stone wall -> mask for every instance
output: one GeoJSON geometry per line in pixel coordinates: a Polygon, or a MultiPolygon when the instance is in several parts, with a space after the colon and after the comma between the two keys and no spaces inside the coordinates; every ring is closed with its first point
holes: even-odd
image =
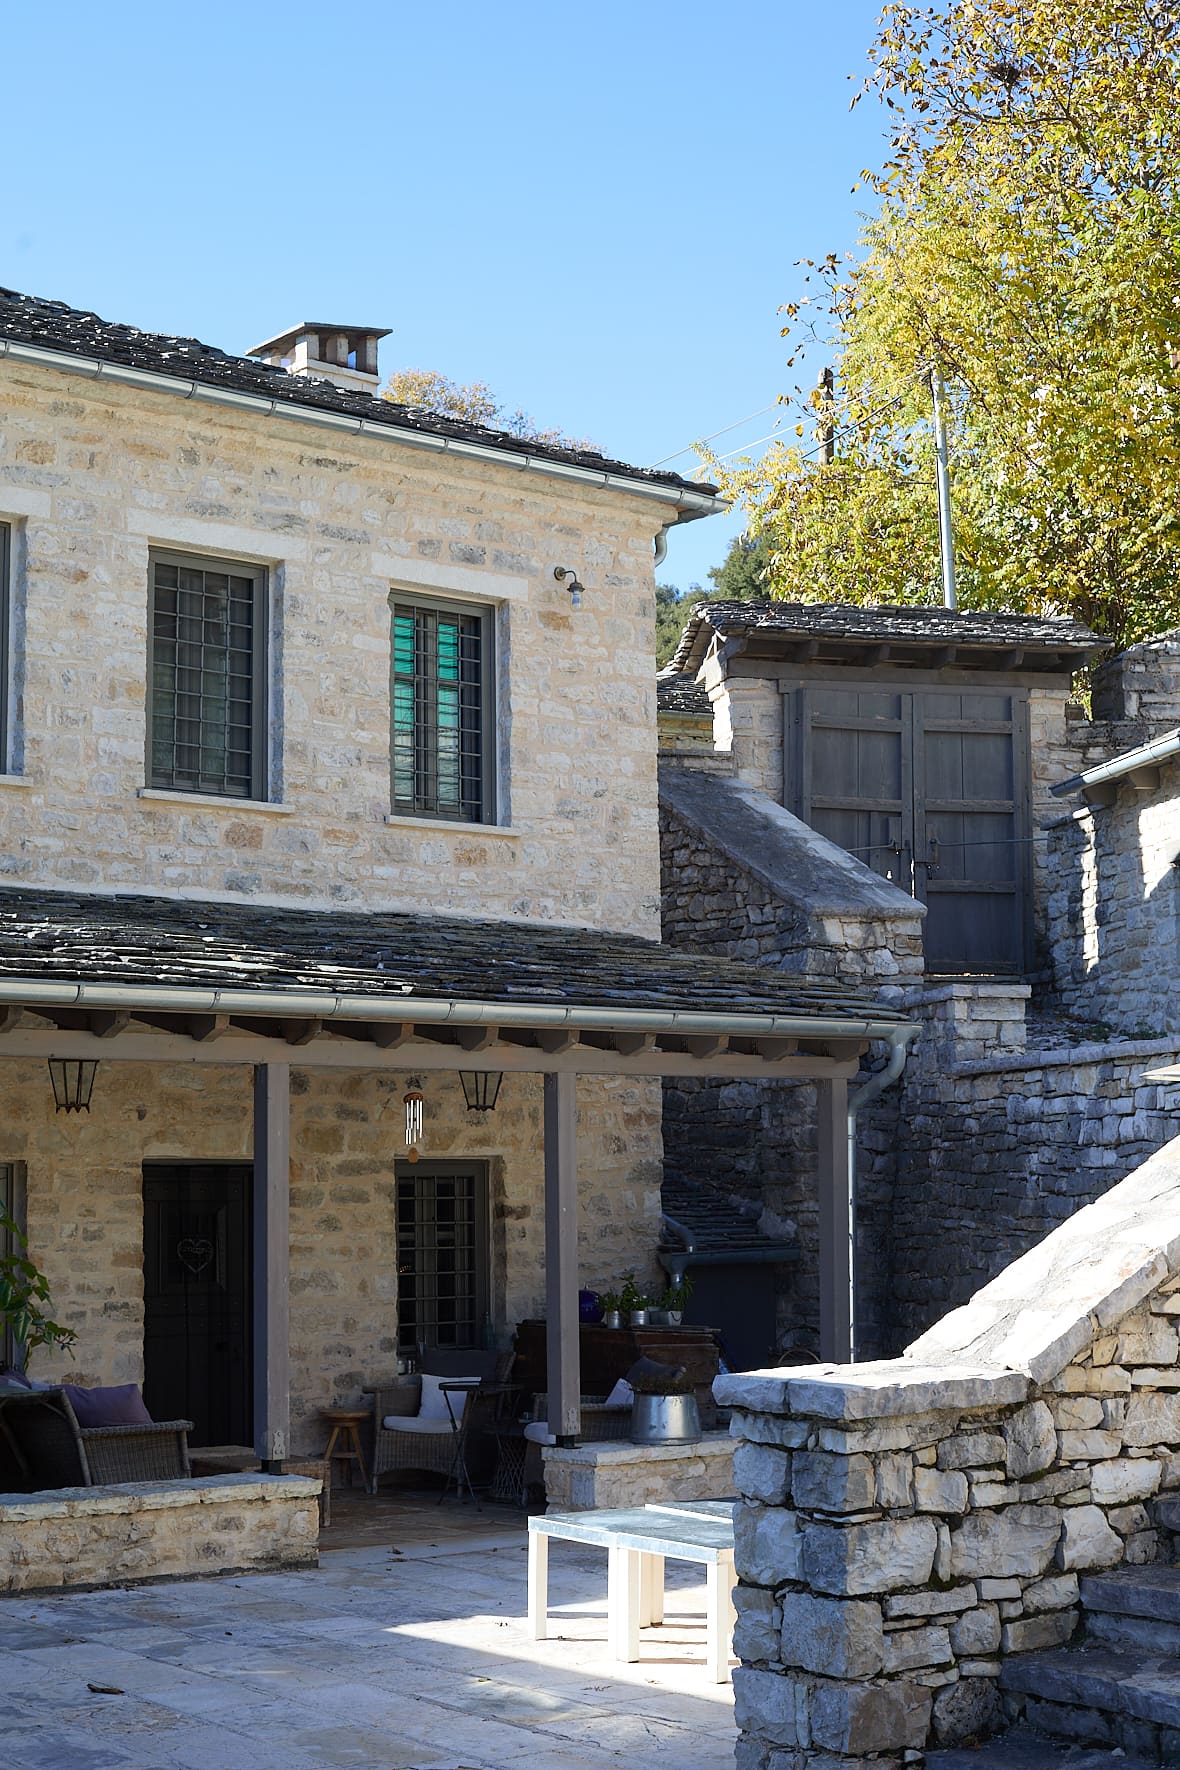
{"type": "Polygon", "coordinates": [[[887,1349],[898,1349],[1079,1209],[1097,1199],[1169,1138],[1175,1128],[1166,1088],[1141,1080],[1144,1069],[1177,1057],[1177,1040],[1073,1042],[1068,1025],[1034,1014],[1026,1028],[1027,984],[963,982],[913,992],[906,1006],[925,1023],[898,1092],[882,1097],[876,1112],[896,1115],[888,1147],[894,1151],[887,1349]]]}
{"type": "Polygon", "coordinates": [[[233,1475],[208,1479],[59,1489],[46,1493],[0,1496],[0,1592],[14,1593],[129,1585],[142,1581],[318,1566],[318,1480],[291,1476],[233,1475]]]}
{"type": "Polygon", "coordinates": [[[733,1493],[734,1442],[724,1433],[706,1433],[697,1444],[632,1445],[629,1441],[589,1443],[569,1448],[545,1447],[543,1459],[547,1505],[551,1511],[637,1507],[661,1501],[712,1499],[733,1493]]]}
{"type": "Polygon", "coordinates": [[[1180,1031],[1180,766],[1172,759],[1157,770],[1158,785],[1141,792],[1127,779],[1111,783],[1116,798],[1110,806],[1085,806],[1057,820],[1047,833],[1052,880],[1047,904],[1049,945],[1055,996],[1065,1010],[1140,1038],[1180,1031]]]}
{"type": "Polygon", "coordinates": [[[510,461],[477,461],[132,388],[6,361],[0,455],[0,519],[15,526],[14,620],[20,725],[13,735],[13,777],[0,780],[0,870],[10,882],[279,901],[306,906],[424,908],[656,933],[658,926],[653,538],[669,509],[653,498],[523,473],[510,461]],[[148,555],[150,546],[265,564],[271,587],[270,805],[141,794],[145,786],[148,555]],[[497,612],[500,828],[390,816],[390,590],[481,601],[497,612]],[[575,563],[588,591],[578,611],[551,575],[554,562],[575,563]]]}
{"type": "MultiPolygon", "coordinates": [[[[672,944],[864,988],[921,976],[921,906],[745,781],[661,764],[661,841],[664,939],[672,944]]],[[[665,1170],[708,1182],[727,1194],[759,1203],[769,1229],[797,1233],[803,1250],[800,1264],[783,1275],[779,1299],[779,1334],[816,1334],[818,1326],[818,1211],[814,1089],[807,1084],[677,1079],[664,1083],[665,1170]]],[[[862,1344],[879,1345],[887,1277],[888,1216],[893,1176],[886,1120],[866,1113],[859,1204],[862,1344]]]]}
{"type": "MultiPolygon", "coordinates": [[[[246,1066],[99,1064],[90,1114],[57,1114],[44,1066],[11,1061],[0,1067],[4,1127],[0,1159],[26,1164],[30,1249],[50,1280],[56,1317],[79,1333],[75,1357],[36,1353],[33,1374],[92,1384],[143,1381],[143,1161],[249,1161],[251,1154],[251,1072],[246,1066]]],[[[320,1407],[357,1403],[362,1388],[392,1375],[397,1359],[397,1269],[394,1161],[404,1154],[404,1073],[295,1068],[292,1072],[291,1205],[291,1419],[293,1452],[317,1450],[324,1443],[320,1407]]],[[[425,1077],[424,1156],[475,1156],[489,1163],[492,1318],[499,1343],[508,1345],[515,1322],[544,1312],[542,1078],[506,1075],[494,1113],[468,1114],[456,1075],[425,1077]]],[[[626,1269],[645,1270],[659,1234],[660,1084],[647,1078],[586,1078],[578,1082],[581,1168],[580,1282],[605,1289],[626,1269]]]]}
{"type": "Polygon", "coordinates": [[[1180,1242],[1174,1234],[1180,1200],[1180,1145],[1177,1139],[1101,1200],[1075,1216],[894,1362],[720,1377],[714,1393],[734,1411],[738,1625],[735,1637],[739,1770],[832,1770],[917,1761],[925,1745],[971,1739],[1003,1724],[996,1683],[1005,1655],[1067,1643],[1076,1628],[1079,1573],[1155,1559],[1158,1543],[1149,1507],[1154,1496],[1180,1486],[1180,1242]]]}

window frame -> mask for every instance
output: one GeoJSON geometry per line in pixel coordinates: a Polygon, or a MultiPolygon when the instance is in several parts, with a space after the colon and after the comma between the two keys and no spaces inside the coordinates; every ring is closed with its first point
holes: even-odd
{"type": "MultiPolygon", "coordinates": [[[[423,1344],[429,1349],[465,1351],[482,1348],[492,1306],[491,1189],[490,1162],[484,1158],[411,1161],[394,1161],[394,1243],[398,1282],[396,1335],[400,1352],[416,1353],[423,1344]],[[438,1317],[437,1270],[433,1276],[433,1296],[427,1300],[433,1315],[434,1342],[423,1340],[422,1299],[416,1299],[419,1319],[409,1334],[403,1322],[401,1188],[403,1183],[472,1177],[474,1183],[472,1203],[472,1259],[471,1343],[460,1346],[439,1346],[437,1342],[438,1317]]],[[[415,1232],[415,1254],[420,1245],[415,1232]]]]}
{"type": "MultiPolygon", "coordinates": [[[[0,1162],[0,1203],[5,1207],[21,1235],[27,1235],[27,1181],[25,1163],[16,1162],[0,1162]]],[[[10,1326],[6,1326],[0,1337],[0,1364],[16,1368],[23,1368],[18,1359],[21,1349],[10,1326]]],[[[1,1232],[0,1237],[0,1252],[10,1254],[16,1251],[16,1243],[10,1232],[1,1232]]]]}
{"type": "Polygon", "coordinates": [[[245,801],[267,802],[270,798],[269,753],[271,631],[270,627],[270,569],[257,561],[236,559],[155,546],[148,555],[148,591],[145,782],[149,789],[225,800],[228,805],[245,801]],[[187,784],[157,776],[154,759],[154,729],[156,622],[156,567],[167,564],[181,569],[219,572],[252,580],[252,637],[251,682],[250,780],[248,792],[240,793],[187,784]]]}
{"type": "Polygon", "coordinates": [[[496,825],[498,821],[499,791],[497,744],[497,698],[498,610],[493,603],[420,593],[416,590],[395,588],[390,591],[389,731],[390,811],[394,818],[434,820],[461,825],[496,825]],[[478,695],[480,814],[476,819],[461,805],[456,812],[419,802],[416,779],[413,807],[399,800],[397,793],[396,720],[397,659],[396,654],[396,623],[399,612],[428,612],[478,621],[480,649],[478,695]]]}
{"type": "Polygon", "coordinates": [[[12,523],[0,519],[0,773],[8,772],[12,765],[13,734],[10,728],[10,712],[12,701],[13,646],[12,641],[12,584],[13,532],[12,523]]]}

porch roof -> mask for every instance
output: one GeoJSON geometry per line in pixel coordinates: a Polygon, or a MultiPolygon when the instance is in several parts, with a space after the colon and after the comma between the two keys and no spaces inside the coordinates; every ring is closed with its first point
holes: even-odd
{"type": "Polygon", "coordinates": [[[105,1040],[105,1056],[133,1055],[126,1036],[147,1026],[201,1042],[218,1035],[217,1060],[235,1060],[219,1036],[227,1032],[301,1045],[299,1062],[325,1061],[327,1043],[367,1037],[383,1048],[417,1046],[443,1060],[449,1042],[467,1067],[550,1068],[547,1058],[566,1052],[573,1067],[667,1073],[694,1058],[718,1074],[738,1060],[735,1072],[827,1074],[831,1063],[850,1064],[871,1039],[899,1040],[911,1027],[898,1011],[836,984],[688,952],[630,935],[551,925],[406,913],[292,909],[268,905],[0,889],[0,1004],[10,1007],[0,1034],[0,1055],[27,1041],[30,1028],[17,1009],[69,1032],[105,1040]],[[522,1062],[503,1063],[505,1045],[516,1046],[522,1062]]]}

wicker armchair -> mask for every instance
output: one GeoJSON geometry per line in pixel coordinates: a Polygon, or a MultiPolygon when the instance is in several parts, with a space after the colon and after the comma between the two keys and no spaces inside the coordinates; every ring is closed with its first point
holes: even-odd
{"type": "Polygon", "coordinates": [[[492,1352],[426,1353],[421,1361],[424,1374],[441,1377],[480,1377],[480,1384],[460,1410],[455,1396],[456,1424],[417,1422],[421,1393],[420,1375],[401,1377],[374,1389],[373,1491],[381,1475],[397,1471],[414,1471],[450,1475],[455,1467],[459,1437],[468,1438],[479,1424],[490,1390],[504,1373],[505,1356],[492,1352]],[[384,1427],[386,1418],[405,1419],[408,1428],[394,1429],[384,1427]]]}
{"type": "Polygon", "coordinates": [[[189,1478],[190,1474],[187,1435],[193,1422],[179,1421],[80,1428],[69,1399],[59,1388],[4,1399],[0,1404],[0,1429],[19,1468],[26,1474],[26,1491],[189,1478]]]}

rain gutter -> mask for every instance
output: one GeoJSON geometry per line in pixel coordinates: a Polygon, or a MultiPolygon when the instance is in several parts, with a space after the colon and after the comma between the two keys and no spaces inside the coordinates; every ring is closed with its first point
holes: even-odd
{"type": "Polygon", "coordinates": [[[441,434],[384,423],[284,399],[276,399],[190,379],[0,338],[0,356],[22,363],[64,371],[272,417],[285,418],[356,435],[394,441],[402,445],[533,472],[614,491],[625,492],[678,506],[671,525],[728,510],[728,500],[710,494],[561,462],[520,451],[493,447],[441,434]]]}
{"type": "Polygon", "coordinates": [[[0,980],[0,1003],[103,1009],[150,1009],[160,1012],[196,1013],[409,1022],[428,1024],[509,1024],[523,1027],[610,1030],[618,1027],[676,1034],[703,1034],[814,1039],[895,1039],[899,1023],[849,1018],[708,1013],[685,1010],[639,1009],[415,998],[412,985],[391,979],[390,985],[403,993],[390,997],[312,992],[94,983],[62,983],[6,977],[0,980]]]}

